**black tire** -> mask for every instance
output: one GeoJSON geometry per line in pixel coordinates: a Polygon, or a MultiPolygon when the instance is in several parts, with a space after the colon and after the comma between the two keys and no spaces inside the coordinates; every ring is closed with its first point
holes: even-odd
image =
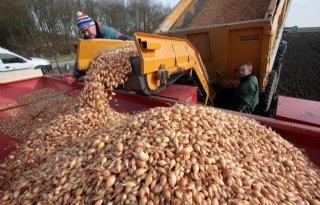
{"type": "Polygon", "coordinates": [[[279,63],[280,63],[284,56],[286,52],[287,47],[287,43],[284,47],[280,48],[278,48],[275,61],[279,63]]]}
{"type": "Polygon", "coordinates": [[[44,75],[48,73],[49,72],[47,68],[44,66],[38,66],[34,69],[41,69],[41,70],[43,74],[44,75]]]}
{"type": "Polygon", "coordinates": [[[281,62],[275,62],[274,66],[273,64],[273,69],[272,70],[276,71],[278,74],[279,77],[281,72],[282,66],[281,62]]]}
{"type": "Polygon", "coordinates": [[[276,92],[278,81],[279,80],[277,71],[273,70],[272,70],[269,75],[268,78],[268,82],[265,88],[265,90],[263,94],[262,101],[262,109],[264,112],[268,112],[270,108],[271,102],[272,104],[273,97],[276,92]]]}
{"type": "Polygon", "coordinates": [[[267,117],[269,117],[274,118],[276,115],[277,107],[278,99],[278,95],[276,94],[274,94],[273,97],[268,113],[267,112],[267,117]]]}
{"type": "Polygon", "coordinates": [[[285,54],[287,49],[287,43],[282,50],[283,52],[283,54],[285,54]]]}
{"type": "Polygon", "coordinates": [[[282,64],[280,63],[277,68],[272,69],[275,70],[277,73],[277,79],[278,77],[277,82],[275,87],[275,91],[274,91],[276,94],[276,90],[278,86],[279,80],[280,82],[280,77],[282,68],[282,64]]]}

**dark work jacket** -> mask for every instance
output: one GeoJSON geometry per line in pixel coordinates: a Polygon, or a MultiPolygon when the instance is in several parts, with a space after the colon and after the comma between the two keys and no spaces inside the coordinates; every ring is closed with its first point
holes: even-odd
{"type": "Polygon", "coordinates": [[[251,75],[241,78],[240,83],[236,89],[235,96],[234,110],[240,112],[247,113],[251,113],[255,110],[254,109],[259,102],[259,98],[258,81],[256,77],[252,73],[251,75]]]}

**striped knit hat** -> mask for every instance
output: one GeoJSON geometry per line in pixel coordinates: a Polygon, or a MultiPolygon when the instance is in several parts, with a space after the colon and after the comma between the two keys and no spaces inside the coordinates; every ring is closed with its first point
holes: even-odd
{"type": "Polygon", "coordinates": [[[77,14],[77,25],[79,29],[80,30],[87,27],[94,25],[95,25],[94,21],[87,15],[82,13],[83,12],[78,11],[77,14]]]}

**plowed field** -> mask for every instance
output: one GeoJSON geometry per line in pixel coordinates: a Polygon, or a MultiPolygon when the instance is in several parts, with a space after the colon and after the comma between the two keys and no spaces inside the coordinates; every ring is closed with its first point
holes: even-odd
{"type": "Polygon", "coordinates": [[[306,99],[311,100],[320,101],[320,32],[315,32],[313,33],[291,33],[285,34],[285,39],[288,43],[287,50],[282,61],[283,65],[277,91],[277,94],[292,97],[306,99]]]}

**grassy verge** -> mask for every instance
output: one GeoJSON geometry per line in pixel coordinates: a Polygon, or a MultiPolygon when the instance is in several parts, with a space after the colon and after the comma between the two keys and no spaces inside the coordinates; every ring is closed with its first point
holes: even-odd
{"type": "Polygon", "coordinates": [[[72,54],[59,55],[45,58],[51,62],[55,62],[57,59],[58,63],[59,61],[70,60],[71,60],[76,58],[76,53],[70,53],[72,54]]]}
{"type": "Polygon", "coordinates": [[[71,65],[70,65],[69,69],[67,69],[63,66],[64,67],[59,67],[59,69],[56,67],[49,71],[44,71],[44,74],[47,75],[53,75],[68,74],[66,73],[72,74],[73,70],[73,67],[75,66],[71,65]]]}

